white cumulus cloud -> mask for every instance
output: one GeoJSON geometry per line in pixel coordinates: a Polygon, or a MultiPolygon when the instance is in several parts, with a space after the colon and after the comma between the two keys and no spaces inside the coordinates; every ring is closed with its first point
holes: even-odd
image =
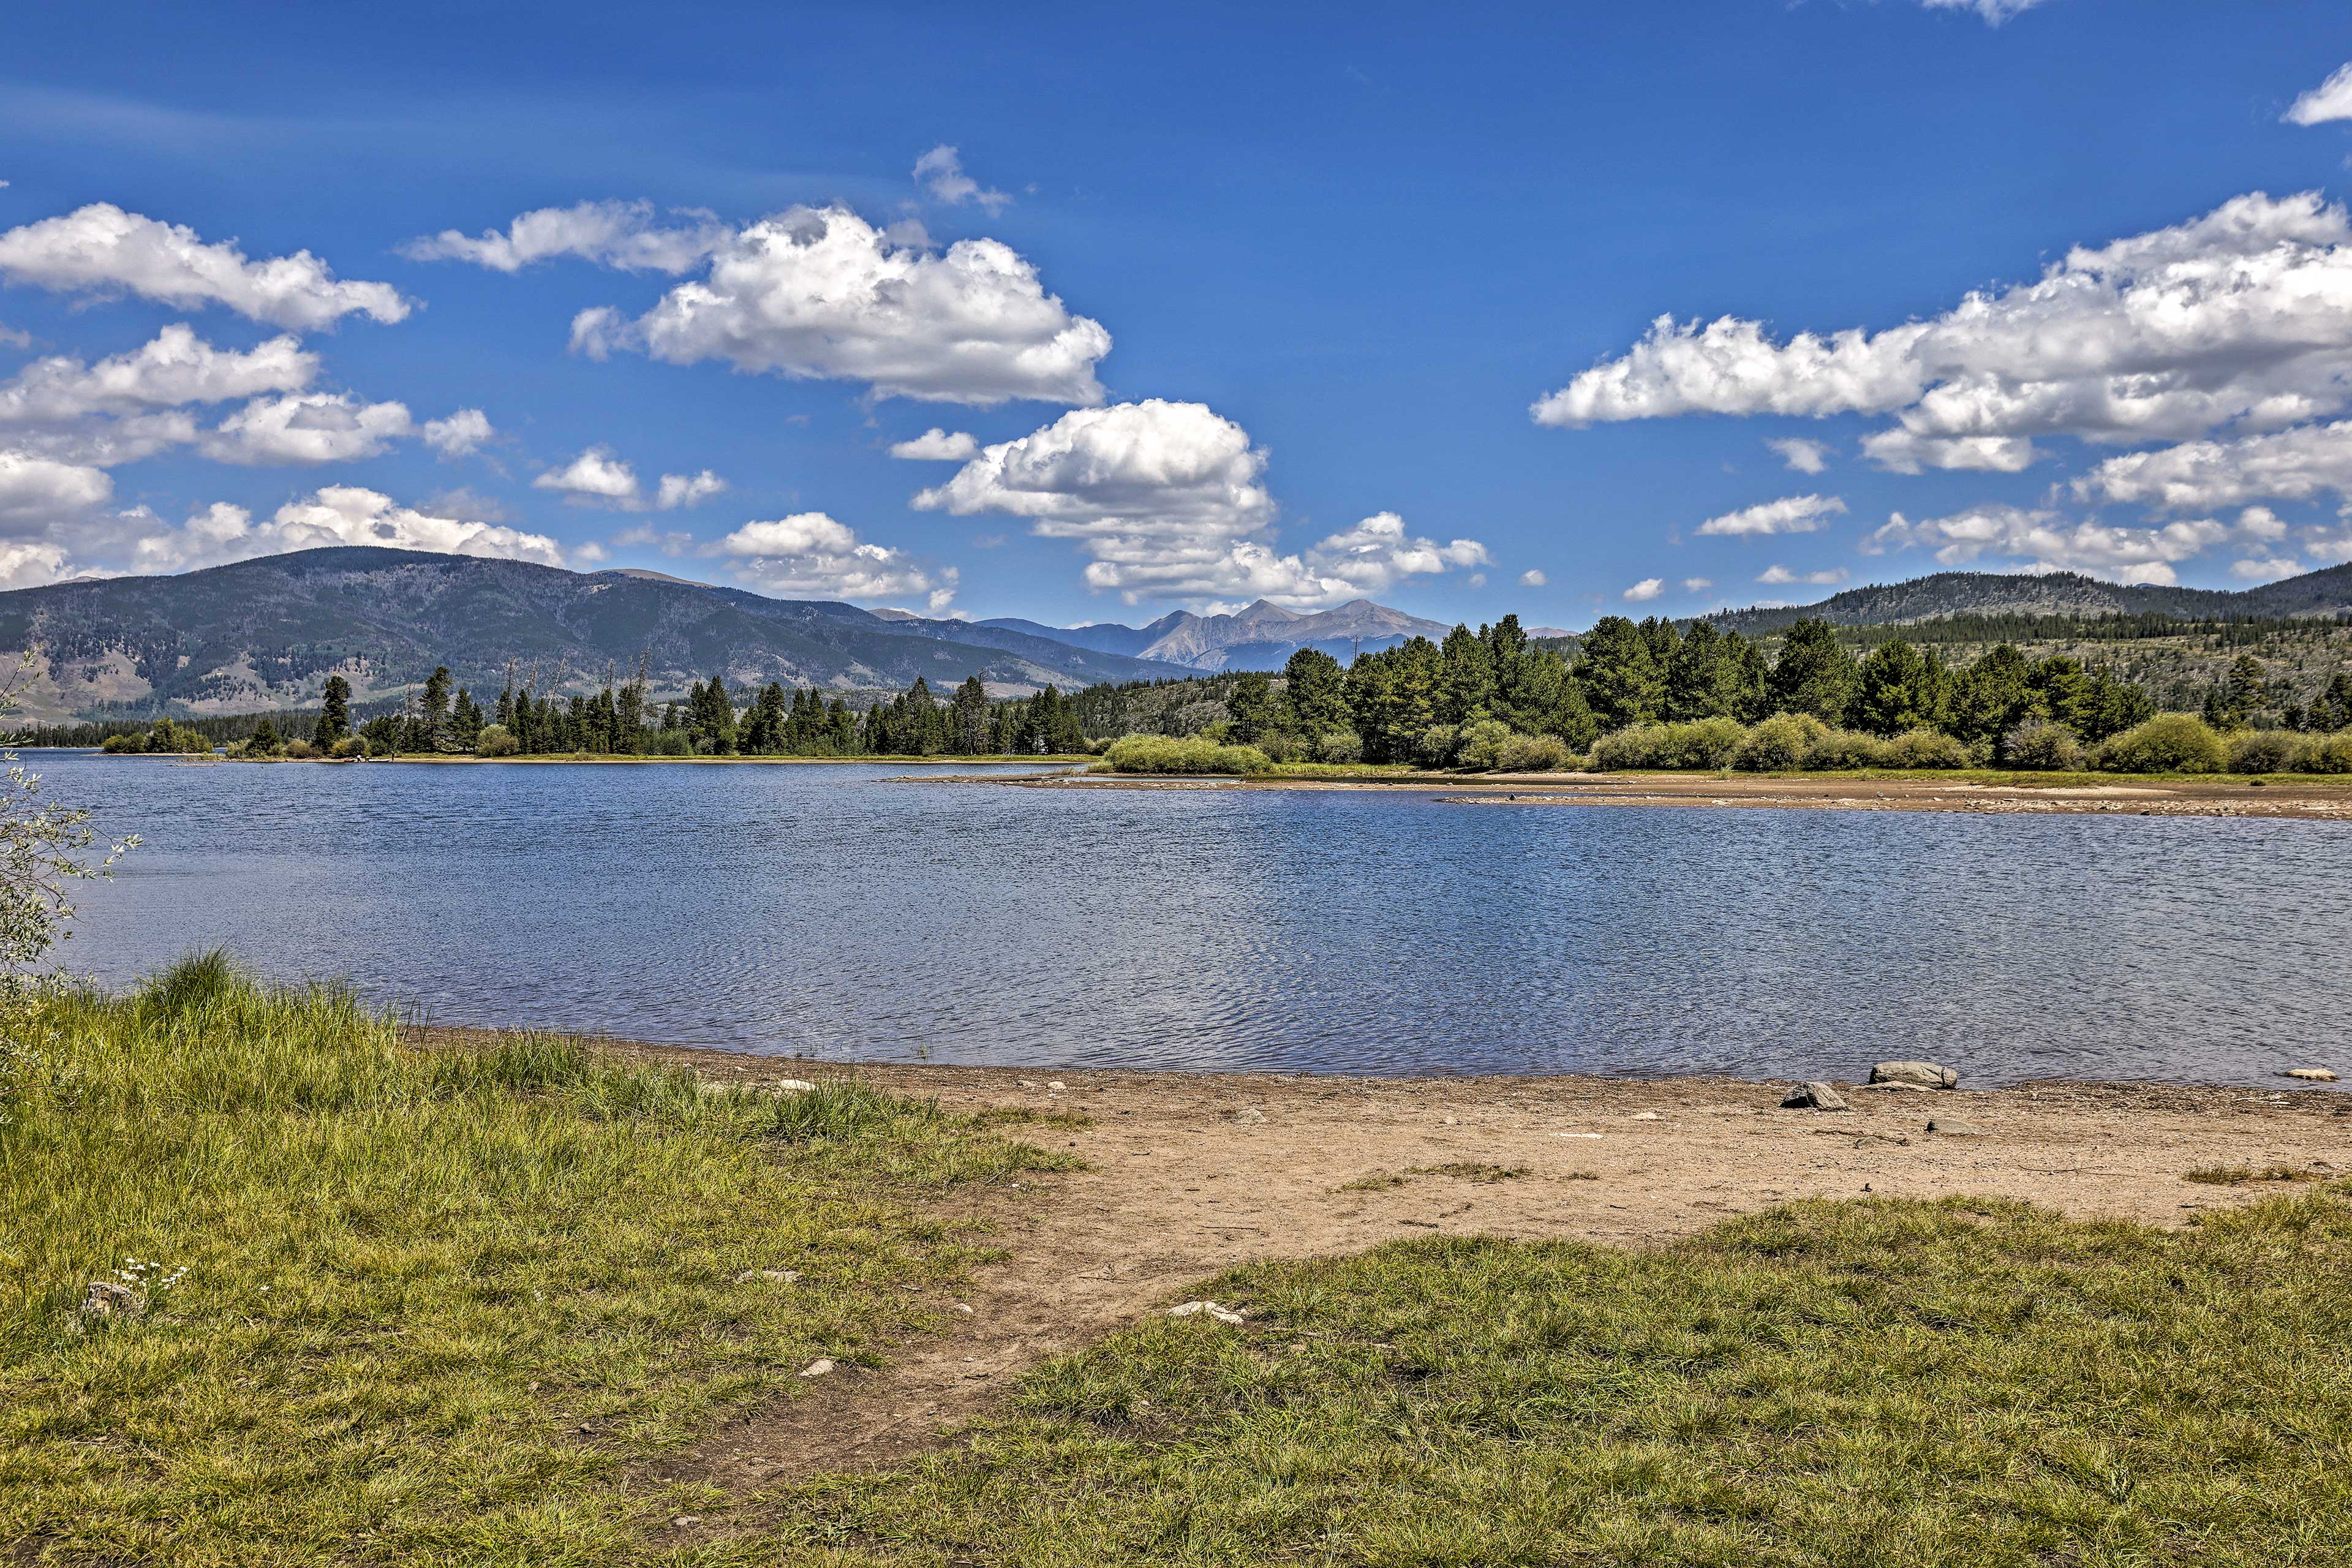
{"type": "Polygon", "coordinates": [[[933,198],[951,205],[976,203],[993,216],[1013,200],[1004,191],[982,187],[964,172],[957,147],[940,143],[920,156],[914,166],[913,174],[933,198]]]}
{"type": "Polygon", "coordinates": [[[1410,535],[1397,513],[1377,513],[1297,552],[1284,555],[1271,542],[1276,508],[1262,481],[1267,458],[1239,426],[1202,405],[1153,400],[1074,411],[1026,437],[986,447],[944,484],[920,491],[912,504],[961,516],[992,511],[1030,518],[1034,534],[1075,541],[1089,558],[1084,579],[1092,590],[1119,592],[1129,604],[1161,597],[1202,602],[1263,597],[1297,607],[1327,605],[1382,590],[1405,577],[1492,563],[1485,545],[1474,540],[1438,541],[1410,535]]]}
{"type": "Polygon", "coordinates": [[[1664,590],[1664,579],[1653,577],[1639,581],[1622,592],[1622,598],[1628,602],[1640,603],[1656,599],[1664,590]]]}
{"type": "Polygon", "coordinates": [[[186,309],[217,304],[249,318],[298,331],[320,331],[355,312],[389,324],[405,319],[411,307],[388,283],[337,279],[327,264],[307,252],[249,261],[233,240],[206,244],[191,229],[128,212],[111,204],[97,202],[68,214],[0,232],[0,279],[57,291],[108,295],[130,294],[186,309]]]}
{"type": "Polygon", "coordinates": [[[319,361],[289,335],[271,339],[248,351],[223,351],[198,338],[186,324],[173,324],[140,348],[89,363],[64,354],[37,359],[0,385],[0,430],[12,444],[59,459],[101,467],[133,461],[198,437],[191,405],[303,389],[316,374],[319,361]]]}
{"type": "Polygon", "coordinates": [[[2307,500],[2326,492],[2352,498],[2352,421],[2336,421],[2227,440],[2202,440],[2108,458],[2071,484],[2078,499],[2152,505],[2170,511],[2204,510],[2240,505],[2254,500],[2307,500]]]}
{"type": "Polygon", "coordinates": [[[1800,574],[1781,565],[1773,564],[1757,577],[1757,583],[1772,585],[1801,584],[1822,586],[1832,585],[1844,581],[1847,574],[1843,569],[1829,569],[1800,574]]]}
{"type": "Polygon", "coordinates": [[[896,242],[846,207],[801,207],[751,224],[716,250],[707,277],[677,285],[634,321],[609,307],[583,311],[573,321],[572,346],[593,358],[628,348],[675,364],[718,360],[742,371],[867,383],[875,395],[986,405],[1021,398],[1091,406],[1104,397],[1094,367],[1110,351],[1110,334],[1099,322],[1074,314],[1044,289],[1034,267],[1007,246],[992,239],[963,239],[942,251],[896,242]]]}
{"type": "Polygon", "coordinates": [[[950,432],[935,426],[918,437],[893,444],[887,450],[893,458],[915,460],[967,461],[978,454],[980,443],[968,432],[950,432]]]}
{"type": "Polygon", "coordinates": [[[1709,578],[1694,576],[1684,579],[1682,585],[1686,592],[1698,593],[1713,587],[1713,581],[1709,578]]]}
{"type": "Polygon", "coordinates": [[[1841,498],[1807,494],[1755,505],[1707,520],[1696,531],[1702,536],[1757,536],[1811,532],[1825,527],[1832,517],[1844,514],[1848,509],[1841,498]]]}
{"type": "Polygon", "coordinates": [[[2183,521],[2151,528],[2111,526],[2084,521],[2069,521],[2053,510],[1988,504],[1944,518],[1911,521],[1898,511],[1864,543],[1865,553],[1916,547],[1931,550],[1940,565],[1967,566],[1988,555],[2003,558],[2030,571],[2070,571],[2124,583],[2169,584],[2178,581],[2175,565],[2231,538],[2231,529],[2214,519],[2183,521]]]}
{"type": "Polygon", "coordinates": [[[67,552],[53,543],[28,541],[0,542],[0,590],[44,585],[67,575],[67,552]]]}
{"type": "Polygon", "coordinates": [[[404,507],[381,492],[352,486],[329,486],[279,507],[267,519],[257,520],[245,508],[216,502],[173,527],[143,508],[120,514],[86,542],[98,557],[138,573],[174,572],[264,555],[330,546],[362,545],[565,564],[562,549],[551,538],[478,520],[404,507]]]}
{"type": "Polygon", "coordinates": [[[463,408],[456,411],[445,418],[427,421],[422,427],[423,439],[427,446],[444,457],[457,457],[470,454],[495,437],[496,432],[484,412],[478,408],[463,408]]]}
{"type": "Polygon", "coordinates": [[[1787,468],[1794,471],[1815,476],[1826,470],[1831,447],[1826,443],[1811,439],[1793,437],[1769,441],[1768,446],[1781,457],[1787,468]]]}
{"type": "Polygon", "coordinates": [[[2318,86],[2301,94],[2282,118],[2287,122],[2307,127],[2336,121],[2352,120],[2352,63],[2347,63],[2332,73],[2318,86]]]}
{"type": "Polygon", "coordinates": [[[664,474],[659,477],[655,494],[648,500],[631,464],[616,457],[609,447],[589,447],[562,468],[543,472],[533,480],[534,488],[556,492],[573,504],[598,506],[626,511],[667,510],[694,506],[726,491],[728,483],[708,468],[694,474],[664,474]]]}
{"type": "Polygon", "coordinates": [[[733,230],[708,211],[688,210],[672,215],[687,221],[664,226],[648,201],[583,201],[570,207],[537,209],[517,216],[505,230],[491,229],[475,237],[452,229],[404,243],[400,254],[415,260],[455,259],[510,275],[543,260],[570,256],[622,270],[683,274],[698,266],[729,240],[733,230]]]}
{"type": "Polygon", "coordinates": [[[63,462],[18,450],[0,449],[0,528],[13,531],[26,526],[41,527],[103,504],[112,494],[111,479],[100,468],[63,462]]]}
{"type": "Polygon", "coordinates": [[[953,567],[928,568],[902,551],[861,541],[850,527],[818,510],[773,520],[749,521],[719,541],[714,552],[729,559],[730,573],[748,585],[774,595],[869,600],[923,595],[933,615],[944,610],[954,596],[958,574],[953,567]]]}
{"type": "Polygon", "coordinates": [[[1548,585],[1548,578],[1540,569],[1530,569],[1521,574],[1518,581],[1522,585],[1531,587],[1542,587],[1548,585]]]}
{"type": "Polygon", "coordinates": [[[1929,468],[2017,471],[2037,460],[2036,438],[2061,435],[2114,444],[2188,440],[2230,426],[2246,432],[2280,429],[2352,404],[2352,221],[2314,192],[2277,199],[2259,193],[2239,197],[2189,223],[2069,253],[2030,285],[1970,294],[1947,314],[1872,333],[1858,329],[1774,340],[1761,322],[1728,317],[1702,324],[1661,317],[1631,352],[1583,373],[1533,407],[1538,422],[1564,426],[1690,414],[1892,415],[1894,423],[1864,438],[1864,451],[1880,465],[1902,472],[1929,468]]]}
{"type": "Polygon", "coordinates": [[[205,456],[222,462],[250,465],[317,465],[380,456],[395,440],[415,433],[410,411],[400,402],[367,404],[349,395],[312,392],[256,400],[223,421],[216,429],[199,437],[198,450],[205,456]]]}

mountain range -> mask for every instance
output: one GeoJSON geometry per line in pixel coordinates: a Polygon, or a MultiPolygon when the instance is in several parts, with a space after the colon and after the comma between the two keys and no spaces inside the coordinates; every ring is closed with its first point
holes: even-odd
{"type": "Polygon", "coordinates": [[[2196,618],[2238,616],[2284,617],[2335,615],[2352,610],[2352,563],[2242,590],[2208,590],[2168,585],[2112,584],[2069,572],[2032,575],[1964,572],[1941,573],[1892,584],[1875,584],[1846,590],[1816,604],[1717,612],[1698,616],[1723,630],[1752,635],[1771,632],[1805,617],[1852,626],[1899,625],[1950,616],[2020,614],[2089,616],[2153,613],[2196,618]]]}
{"type": "Polygon", "coordinates": [[[40,675],[21,696],[26,717],[37,720],[215,713],[315,705],[328,676],[343,674],[359,702],[403,694],[442,663],[478,694],[499,690],[510,674],[544,690],[579,689],[633,674],[642,658],[656,698],[719,672],[734,687],[772,680],[845,690],[899,690],[920,676],[946,689],[976,674],[998,695],[1166,676],[1170,667],[1003,629],[917,618],[890,620],[842,603],[784,601],[633,570],[579,574],[534,563],[366,547],[336,547],[271,556],[178,575],[79,581],[0,593],[0,650],[41,649],[40,675]]]}
{"type": "Polygon", "coordinates": [[[1178,665],[1195,671],[1278,669],[1301,647],[1314,647],[1349,663],[1358,652],[1380,651],[1420,635],[1441,639],[1450,628],[1445,624],[1418,617],[1359,598],[1327,612],[1296,613],[1262,598],[1238,613],[1204,616],[1179,610],[1139,628],[1115,623],[1098,623],[1060,629],[1024,620],[1003,618],[976,624],[1061,641],[1082,647],[1178,665]]]}
{"type": "MultiPolygon", "coordinates": [[[[844,691],[899,691],[919,676],[944,690],[976,674],[996,695],[1281,666],[1299,647],[1315,647],[1344,661],[1418,636],[1443,638],[1446,626],[1363,600],[1308,615],[1261,601],[1234,615],[1172,614],[1139,627],[1108,622],[1063,629],[1021,619],[946,620],[828,602],[787,601],[631,569],[583,574],[527,563],[363,547],[337,547],[262,558],[178,575],[88,580],[0,593],[0,650],[39,649],[38,677],[20,697],[32,720],[218,713],[315,705],[329,675],[344,675],[360,703],[402,697],[441,663],[478,695],[497,691],[510,676],[544,691],[580,690],[645,668],[657,700],[719,673],[735,689],[772,680],[844,691]]],[[[2241,591],[2114,584],[2078,575],[1951,573],[1845,591],[1814,605],[1726,611],[1703,617],[1727,630],[1766,634],[1806,616],[1846,625],[1903,624],[1958,614],[2107,615],[2153,612],[2193,617],[2326,616],[2352,611],[2352,563],[2241,591]]]]}

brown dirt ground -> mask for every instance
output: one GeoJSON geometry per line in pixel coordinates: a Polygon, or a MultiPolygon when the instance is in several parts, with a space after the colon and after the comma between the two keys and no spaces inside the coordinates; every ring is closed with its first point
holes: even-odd
{"type": "Polygon", "coordinates": [[[1396,1237],[1443,1233],[1656,1246],[1730,1216],[1803,1197],[1999,1195],[2027,1199],[2071,1215],[2169,1226],[2281,1189],[2278,1184],[2200,1185],[2182,1179],[2193,1168],[2289,1166],[2326,1176],[2352,1174],[2352,1092],[2050,1083],[1982,1091],[1852,1090],[1850,1113],[1780,1110],[1780,1085],[1705,1079],[1641,1080],[1570,1078],[1372,1079],[841,1064],[603,1041],[636,1058],[688,1065],[708,1079],[764,1088],[788,1078],[845,1074],[964,1111],[1003,1107],[1080,1113],[1083,1128],[1033,1124],[1012,1132],[1082,1156],[1087,1167],[949,1199],[941,1216],[982,1227],[1010,1257],[976,1271],[945,1335],[895,1346],[882,1369],[842,1368],[797,1397],[752,1410],[657,1468],[651,1479],[708,1480],[740,1495],[799,1475],[889,1465],[936,1445],[957,1425],[986,1411],[1020,1373],[1164,1308],[1210,1274],[1261,1259],[1352,1253],[1396,1237]],[[1486,1181],[1431,1170],[1462,1163],[1520,1173],[1486,1181]],[[1394,1175],[1402,1182],[1366,1188],[1349,1184],[1394,1175]],[[1948,1118],[1969,1131],[1928,1132],[1948,1118]]]}
{"type": "Polygon", "coordinates": [[[1480,775],[1402,774],[1383,779],[1169,779],[1067,773],[1029,778],[982,775],[937,775],[906,779],[909,783],[984,783],[1029,789],[1255,790],[1407,790],[1440,792],[1447,803],[1466,805],[1701,806],[1955,812],[1992,815],[2119,814],[2277,818],[2352,823],[2352,787],[2316,781],[2259,784],[2230,777],[2067,785],[1999,783],[1918,776],[1875,778],[1834,774],[1786,776],[1654,773],[1480,775]]]}

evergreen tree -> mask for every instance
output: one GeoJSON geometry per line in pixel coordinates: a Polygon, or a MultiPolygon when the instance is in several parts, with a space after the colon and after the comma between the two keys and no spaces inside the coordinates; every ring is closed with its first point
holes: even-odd
{"type": "Polygon", "coordinates": [[[1857,666],[1827,622],[1806,618],[1792,624],[1785,632],[1781,651],[1768,687],[1768,700],[1773,711],[1808,713],[1833,726],[1843,723],[1858,679],[1857,666]]]}
{"type": "Polygon", "coordinates": [[[717,755],[732,755],[737,748],[737,726],[734,707],[722,676],[714,674],[704,689],[704,732],[709,741],[710,753],[717,755]]]}
{"type": "Polygon", "coordinates": [[[1952,677],[1947,724],[1951,733],[1965,742],[1999,742],[2034,713],[2035,697],[2032,685],[2033,664],[2011,645],[2003,642],[1986,653],[1973,667],[1952,677]]]}
{"type": "Polygon", "coordinates": [[[1723,637],[1712,624],[1703,620],[1695,623],[1667,660],[1663,701],[1664,716],[1674,722],[1719,716],[1738,716],[1748,704],[1744,673],[1736,641],[1723,637]]]}
{"type": "Polygon", "coordinates": [[[417,720],[421,749],[444,750],[447,747],[451,676],[446,665],[436,668],[425,684],[417,720]]]}
{"type": "Polygon", "coordinates": [[[1276,713],[1269,678],[1262,672],[1251,671],[1239,675],[1226,701],[1232,740],[1238,744],[1254,744],[1272,731],[1276,713]]]}
{"type": "Polygon", "coordinates": [[[1858,726],[1878,735],[1891,736],[1923,728],[1940,728],[1945,716],[1944,673],[1933,654],[1924,656],[1905,639],[1895,638],[1880,645],[1860,665],[1857,694],[1850,713],[1858,726]]]}
{"type": "Polygon", "coordinates": [[[480,734],[486,723],[485,716],[467,689],[460,687],[453,711],[451,730],[457,748],[469,752],[478,744],[480,734]]]}
{"type": "MultiPolygon", "coordinates": [[[[1601,617],[1583,640],[1582,658],[1572,674],[1602,732],[1658,720],[1664,708],[1665,670],[1657,652],[1661,639],[1622,616],[1601,617]]],[[[1664,628],[1670,639],[1673,628],[1664,628]]]]}
{"type": "Polygon", "coordinates": [[[951,703],[950,719],[951,746],[959,753],[980,754],[991,750],[989,702],[984,685],[978,675],[969,676],[958,689],[951,703]]]}
{"type": "Polygon", "coordinates": [[[274,755],[283,751],[284,742],[278,733],[272,722],[268,717],[263,717],[247,741],[247,751],[253,755],[274,755]]]}
{"type": "Polygon", "coordinates": [[[1440,649],[1442,664],[1436,706],[1438,722],[1460,725],[1486,715],[1497,693],[1494,657],[1486,640],[1470,632],[1465,625],[1457,625],[1446,637],[1440,649]]]}
{"type": "Polygon", "coordinates": [[[312,742],[322,752],[328,751],[350,733],[349,700],[351,690],[348,681],[339,674],[329,677],[324,686],[320,713],[314,728],[312,742]]]}
{"type": "Polygon", "coordinates": [[[1344,673],[1337,659],[1318,648],[1301,647],[1293,653],[1285,666],[1284,724],[1289,731],[1309,739],[1349,727],[1344,673]]]}

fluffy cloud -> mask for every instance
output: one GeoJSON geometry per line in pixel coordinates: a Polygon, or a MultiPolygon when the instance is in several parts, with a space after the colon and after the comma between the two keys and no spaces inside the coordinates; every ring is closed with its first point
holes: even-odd
{"type": "Polygon", "coordinates": [[[2309,193],[2280,199],[2250,194],[2187,224],[2070,253],[2030,286],[1969,295],[1946,315],[1872,334],[1858,329],[1773,341],[1760,322],[1727,317],[1704,325],[1661,317],[1632,352],[1582,374],[1533,406],[1538,422],[1562,426],[1687,414],[1895,415],[1895,424],[1865,438],[1865,453],[1898,472],[1937,468],[2017,471],[2037,459],[2034,437],[2059,435],[2114,443],[2189,439],[2225,426],[2273,430],[2343,408],[2352,398],[2352,226],[2344,209],[2309,193]]]}
{"type": "Polygon", "coordinates": [[[2335,71],[2321,84],[2299,96],[2283,117],[2286,122],[2306,127],[2336,121],[2352,120],[2352,64],[2347,64],[2335,71]]]}
{"type": "Polygon", "coordinates": [[[1295,554],[1280,554],[1269,541],[1277,509],[1261,481],[1267,459],[1239,426],[1199,404],[1148,401],[1073,412],[1030,436],[984,447],[945,484],[918,493],[913,505],[963,516],[989,510],[1030,518],[1036,535],[1076,541],[1089,557],[1084,579],[1096,591],[1118,591],[1130,603],[1162,597],[1200,601],[1265,597],[1303,608],[1381,591],[1406,576],[1490,563],[1486,546],[1474,540],[1436,541],[1411,536],[1396,513],[1378,513],[1295,554]]]}
{"type": "Polygon", "coordinates": [[[1641,580],[1622,592],[1622,598],[1627,602],[1639,603],[1654,600],[1664,590],[1664,579],[1654,577],[1641,580]]]}
{"type": "Polygon", "coordinates": [[[446,418],[426,421],[422,429],[425,444],[445,457],[457,457],[470,454],[493,438],[497,433],[486,415],[478,407],[457,410],[446,418]]]}
{"type": "Polygon", "coordinates": [[[625,511],[667,510],[694,506],[728,489],[726,482],[708,468],[692,475],[667,474],[660,476],[655,495],[648,500],[631,465],[614,456],[608,447],[588,447],[565,467],[542,473],[533,480],[534,488],[558,492],[573,504],[602,506],[625,511]]]}
{"type": "Polygon", "coordinates": [[[199,439],[198,450],[216,461],[249,465],[315,465],[371,458],[385,452],[393,441],[415,433],[409,409],[398,402],[365,404],[346,394],[308,393],[254,401],[199,439]]]}
{"type": "Polygon", "coordinates": [[[315,375],[319,362],[290,336],[277,337],[243,353],[215,349],[184,324],[173,324],[141,348],[89,363],[60,354],[35,361],[0,386],[0,428],[13,443],[58,459],[105,467],[138,459],[197,438],[189,405],[303,389],[315,375]]]}
{"type": "Polygon", "coordinates": [[[649,312],[633,321],[608,307],[583,311],[573,321],[572,346],[593,358],[626,347],[677,364],[717,359],[742,371],[867,383],[876,395],[986,405],[1021,398],[1092,406],[1104,396],[1094,368],[1111,347],[1110,334],[1097,321],[1074,315],[1041,285],[1034,268],[1010,247],[992,239],[963,240],[940,252],[896,241],[845,207],[798,207],[753,224],[718,247],[706,278],[674,287],[649,312]]]}
{"type": "Polygon", "coordinates": [[[672,226],[660,226],[649,201],[584,201],[570,207],[536,209],[518,216],[504,231],[492,229],[472,237],[454,229],[404,244],[400,254],[415,260],[455,259],[511,275],[536,262],[571,256],[626,271],[656,271],[675,276],[692,269],[729,241],[732,230],[710,213],[690,209],[675,215],[689,221],[672,226]]]}
{"type": "Polygon", "coordinates": [[[914,165],[913,174],[934,199],[953,205],[973,201],[993,216],[1013,200],[1004,191],[984,188],[964,173],[957,147],[941,143],[921,155],[914,165]]]}
{"type": "Polygon", "coordinates": [[[2042,0],[1921,0],[1927,9],[1968,11],[1979,16],[1990,26],[1998,26],[2007,20],[2041,4],[2042,0]]]}
{"type": "Polygon", "coordinates": [[[1768,446],[1783,458],[1785,464],[1790,470],[1815,476],[1826,470],[1831,447],[1824,442],[1803,438],[1786,438],[1769,441],[1768,446]]]}
{"type": "Polygon", "coordinates": [[[2298,560],[2287,556],[2241,558],[2231,563],[2230,571],[2232,577],[2250,584],[2266,583],[2301,574],[2306,570],[2298,560]]]}
{"type": "Polygon", "coordinates": [[[112,494],[111,479],[97,468],[67,463],[17,450],[0,449],[0,529],[16,530],[30,526],[40,527],[103,504],[112,494]]]}
{"type": "Polygon", "coordinates": [[[2159,528],[2130,528],[2067,521],[2052,511],[1991,504],[1947,517],[1913,522],[1897,511],[1864,546],[1865,553],[1916,547],[1931,549],[1940,565],[1965,566],[1989,554],[2021,562],[2028,571],[2072,571],[2123,583],[2169,584],[2178,581],[2173,566],[2231,538],[2230,527],[2212,519],[2177,521],[2159,528]]]}
{"type": "Polygon", "coordinates": [[[2205,440],[2108,458],[2072,485],[2078,499],[2154,505],[2168,510],[2203,510],[2239,505],[2259,499],[2307,500],[2325,492],[2352,498],[2352,421],[2338,421],[2223,441],[2205,440]]]}
{"type": "Polygon", "coordinates": [[[330,267],[307,251],[252,262],[232,241],[206,244],[193,231],[100,203],[0,234],[0,279],[58,291],[111,295],[128,293],[185,309],[217,304],[255,320],[299,331],[320,331],[355,312],[389,324],[405,319],[411,306],[388,284],[335,279],[330,267]]]}
{"type": "Polygon", "coordinates": [[[1843,569],[1829,569],[1802,574],[1795,573],[1782,565],[1773,564],[1757,577],[1757,583],[1772,585],[1802,584],[1820,586],[1832,585],[1845,580],[1847,574],[1843,569]]]}
{"type": "Polygon", "coordinates": [[[893,444],[887,450],[893,458],[917,460],[967,461],[977,455],[980,447],[974,437],[966,432],[950,432],[934,426],[920,436],[893,444]]]}
{"type": "Polygon", "coordinates": [[[955,568],[927,569],[903,552],[859,541],[853,530],[823,512],[804,512],[776,520],[749,521],[719,541],[715,552],[729,558],[732,575],[761,591],[784,596],[874,600],[923,595],[934,615],[946,608],[955,595],[957,574],[955,568]]]}
{"type": "Polygon", "coordinates": [[[1713,587],[1713,580],[1703,577],[1690,577],[1683,580],[1682,585],[1686,592],[1698,593],[1713,587]]]}
{"type": "Polygon", "coordinates": [[[330,486],[279,507],[270,518],[257,521],[243,508],[217,502],[173,528],[142,508],[117,515],[106,528],[89,531],[77,542],[97,559],[111,560],[139,573],[173,572],[263,555],[335,545],[364,545],[564,564],[563,552],[552,539],[475,519],[441,515],[399,505],[384,494],[358,487],[330,486]]]}
{"type": "Polygon", "coordinates": [[[1702,536],[1755,536],[1811,532],[1825,527],[1832,517],[1844,514],[1848,509],[1841,498],[1809,494],[1762,503],[1707,520],[1696,531],[1702,536]]]}
{"type": "Polygon", "coordinates": [[[0,589],[12,589],[42,585],[58,580],[67,574],[67,556],[63,549],[54,544],[36,542],[13,542],[0,544],[0,589]]]}
{"type": "Polygon", "coordinates": [[[1530,569],[1521,574],[1518,580],[1521,585],[1531,587],[1542,587],[1548,585],[1548,578],[1540,569],[1530,569]]]}

